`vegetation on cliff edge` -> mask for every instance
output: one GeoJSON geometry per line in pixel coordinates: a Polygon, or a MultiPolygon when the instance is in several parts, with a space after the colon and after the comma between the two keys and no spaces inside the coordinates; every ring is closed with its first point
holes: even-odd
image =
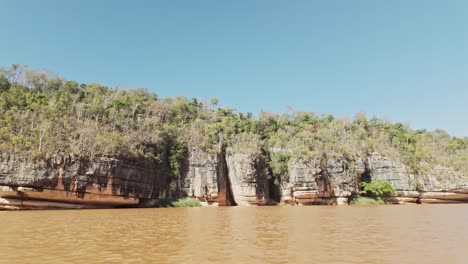
{"type": "MultiPolygon", "coordinates": [[[[250,113],[243,113],[227,108],[218,107],[218,99],[207,101],[179,96],[172,98],[160,98],[154,93],[144,88],[128,89],[111,88],[97,83],[87,84],[67,80],[43,70],[32,70],[22,65],[14,65],[8,68],[0,68],[0,149],[2,153],[37,162],[43,162],[56,154],[72,154],[78,157],[122,157],[134,159],[152,159],[158,162],[165,162],[172,169],[174,178],[179,177],[189,151],[195,147],[209,153],[215,153],[220,142],[230,149],[235,149],[254,155],[267,155],[270,159],[269,165],[275,178],[288,178],[288,166],[291,162],[302,163],[312,170],[319,171],[330,160],[342,161],[349,169],[355,166],[358,159],[364,160],[374,151],[405,163],[411,172],[420,175],[428,172],[437,173],[436,167],[449,167],[459,173],[468,174],[468,138],[454,137],[439,129],[434,131],[414,130],[402,123],[393,123],[378,117],[367,118],[364,114],[358,114],[353,120],[308,112],[288,112],[283,114],[262,112],[256,118],[250,113]]],[[[175,189],[179,188],[178,184],[173,184],[175,189]]],[[[441,174],[436,177],[447,177],[441,174]]]]}

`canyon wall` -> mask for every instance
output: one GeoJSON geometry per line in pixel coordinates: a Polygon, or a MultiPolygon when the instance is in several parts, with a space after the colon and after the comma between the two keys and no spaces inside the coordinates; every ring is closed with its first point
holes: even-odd
{"type": "MultiPolygon", "coordinates": [[[[226,175],[230,182],[230,187],[226,187],[232,192],[233,203],[241,205],[263,205],[281,203],[295,205],[334,205],[347,204],[350,198],[359,195],[359,182],[374,179],[388,180],[394,187],[397,192],[397,196],[385,198],[388,202],[397,203],[447,203],[468,202],[468,176],[450,169],[437,166],[427,175],[414,175],[400,162],[395,161],[378,153],[372,153],[367,159],[348,162],[333,160],[328,160],[325,165],[321,164],[304,164],[292,159],[288,164],[289,176],[277,182],[271,175],[266,156],[250,155],[241,151],[236,151],[226,156],[227,166],[226,175]]],[[[184,190],[187,195],[197,197],[210,203],[217,202],[220,197],[217,170],[220,155],[209,154],[195,148],[190,155],[190,167],[184,178],[184,190]]]]}
{"type": "Polygon", "coordinates": [[[183,177],[182,189],[187,196],[196,197],[200,200],[208,202],[209,204],[216,203],[220,205],[232,205],[236,204],[241,205],[261,205],[270,203],[269,190],[268,186],[269,182],[269,177],[267,163],[265,159],[250,156],[244,153],[226,154],[225,151],[220,154],[213,154],[201,151],[200,149],[192,149],[189,158],[189,167],[186,174],[183,177]]]}
{"type": "Polygon", "coordinates": [[[302,164],[294,160],[289,165],[289,179],[282,182],[282,198],[285,203],[292,204],[296,204],[311,205],[316,204],[321,205],[346,204],[349,196],[357,194],[359,191],[358,185],[360,181],[360,177],[365,171],[365,164],[361,161],[356,162],[354,166],[350,167],[341,161],[329,160],[324,168],[318,164],[302,164]]]}
{"type": "Polygon", "coordinates": [[[329,160],[326,167],[306,165],[292,161],[289,165],[290,178],[282,183],[282,199],[285,203],[306,205],[313,204],[346,204],[350,198],[359,194],[359,183],[365,180],[380,179],[389,181],[397,192],[396,196],[384,198],[389,202],[394,203],[449,203],[468,202],[468,175],[440,166],[436,166],[425,175],[414,175],[401,163],[375,152],[365,160],[357,160],[351,164],[340,161],[329,160]]]}
{"type": "Polygon", "coordinates": [[[229,205],[264,205],[281,203],[295,205],[334,205],[347,204],[349,199],[359,194],[359,184],[362,180],[381,179],[390,181],[397,191],[397,196],[385,198],[392,203],[445,203],[468,202],[468,176],[440,166],[424,175],[412,175],[403,164],[373,152],[367,159],[348,162],[330,159],[321,164],[304,164],[292,158],[288,163],[289,176],[279,180],[272,177],[268,163],[268,155],[253,155],[246,152],[221,149],[216,153],[207,152],[193,147],[188,154],[186,165],[179,179],[175,178],[169,167],[163,151],[159,159],[149,159],[129,160],[114,158],[79,159],[71,155],[57,155],[42,163],[25,162],[12,154],[2,153],[0,163],[0,207],[5,209],[26,208],[103,208],[126,207],[151,207],[157,200],[184,196],[195,197],[208,204],[229,205]],[[180,189],[174,190],[175,179],[180,189]]]}
{"type": "Polygon", "coordinates": [[[39,163],[33,162],[27,162],[12,154],[3,153],[0,162],[0,203],[5,208],[101,208],[131,206],[137,206],[155,198],[164,198],[169,195],[167,186],[170,170],[163,162],[157,162],[153,159],[126,160],[122,159],[98,158],[90,160],[77,158],[72,155],[59,155],[52,157],[46,162],[39,163]]]}
{"type": "Polygon", "coordinates": [[[462,172],[457,172],[450,168],[438,165],[432,166],[426,166],[427,170],[424,174],[416,175],[409,173],[407,168],[400,162],[395,161],[378,153],[373,153],[368,159],[367,163],[369,175],[372,178],[387,180],[392,183],[397,192],[397,197],[388,198],[389,201],[396,203],[412,202],[421,203],[449,203],[468,202],[468,176],[462,172]]]}

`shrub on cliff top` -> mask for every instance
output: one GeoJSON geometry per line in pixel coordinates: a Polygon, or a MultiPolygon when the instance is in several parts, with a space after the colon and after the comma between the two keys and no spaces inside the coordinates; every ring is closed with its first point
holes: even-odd
{"type": "Polygon", "coordinates": [[[361,182],[360,187],[361,185],[361,194],[367,196],[374,197],[378,197],[395,195],[396,193],[395,189],[389,181],[385,180],[377,179],[375,179],[370,182],[361,182]]]}

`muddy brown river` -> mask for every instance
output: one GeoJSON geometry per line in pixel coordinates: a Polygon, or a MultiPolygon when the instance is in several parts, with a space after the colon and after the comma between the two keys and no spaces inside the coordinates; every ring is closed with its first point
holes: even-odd
{"type": "Polygon", "coordinates": [[[277,207],[218,207],[153,209],[76,210],[0,212],[0,263],[224,263],[437,263],[468,263],[468,204],[455,205],[426,205],[321,207],[317,206],[277,207]]]}

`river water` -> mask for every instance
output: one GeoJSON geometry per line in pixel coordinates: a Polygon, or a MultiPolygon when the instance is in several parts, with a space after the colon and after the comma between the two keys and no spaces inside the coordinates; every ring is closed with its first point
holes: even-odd
{"type": "Polygon", "coordinates": [[[418,263],[468,263],[468,204],[455,205],[427,205],[322,207],[318,206],[276,207],[222,207],[148,209],[80,210],[0,212],[0,263],[214,263],[418,263]]]}

